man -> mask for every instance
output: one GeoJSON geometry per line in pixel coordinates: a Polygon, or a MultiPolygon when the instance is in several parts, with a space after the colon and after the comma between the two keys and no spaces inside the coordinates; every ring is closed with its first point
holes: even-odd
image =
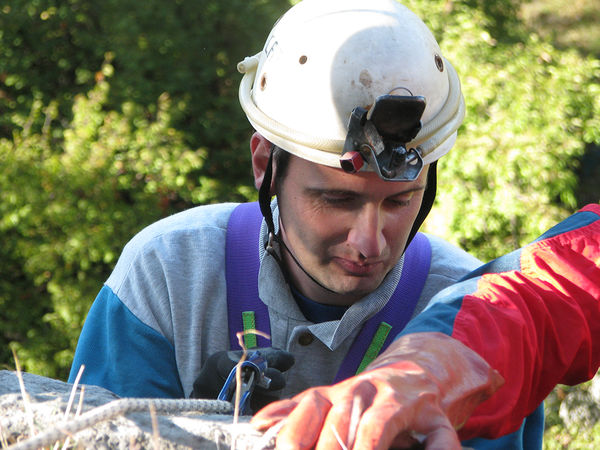
{"type": "MultiPolygon", "coordinates": [[[[273,396],[288,398],[314,386],[331,384],[361,371],[381,349],[388,345],[411,317],[417,317],[435,294],[478,267],[480,262],[438,238],[417,233],[435,198],[437,160],[451,149],[464,114],[464,104],[457,75],[424,24],[414,14],[392,0],[306,0],[296,5],[275,25],[261,53],[239,65],[245,75],[240,88],[240,102],[257,133],[251,139],[252,163],[264,221],[261,229],[239,225],[229,228],[239,209],[230,204],[198,207],[155,223],[132,239],[92,306],[78,344],[70,380],[84,363],[83,383],[102,385],[122,396],[165,397],[214,397],[223,381],[223,367],[233,366],[226,351],[235,347],[231,335],[242,329],[240,316],[248,312],[257,329],[270,332],[271,342],[259,340],[258,344],[284,350],[265,350],[275,384],[259,395],[266,404],[273,396]],[[228,256],[229,238],[245,227],[252,241],[251,252],[260,264],[246,291],[256,290],[260,299],[248,309],[235,306],[244,269],[231,273],[228,256]]],[[[429,335],[425,341],[413,339],[408,347],[422,350],[443,371],[456,364],[449,393],[451,412],[427,401],[418,416],[435,428],[425,433],[449,432],[466,420],[473,408],[495,391],[502,380],[481,357],[453,339],[429,335]]],[[[427,378],[414,377],[413,363],[387,370],[379,387],[402,375],[414,396],[427,378]]],[[[374,432],[390,443],[398,435],[410,442],[404,427],[384,428],[374,432]]]]}

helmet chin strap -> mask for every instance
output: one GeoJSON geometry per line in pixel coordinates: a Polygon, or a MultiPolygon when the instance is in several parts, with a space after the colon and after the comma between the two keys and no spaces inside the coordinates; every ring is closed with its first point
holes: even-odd
{"type": "Polygon", "coordinates": [[[269,234],[265,249],[275,260],[278,264],[281,270],[287,284],[292,285],[289,273],[282,259],[274,248],[273,243],[275,242],[288,253],[294,262],[310,280],[323,289],[330,293],[339,294],[325,286],[321,283],[309,273],[304,268],[282,239],[275,234],[274,222],[270,204],[271,198],[270,189],[273,172],[273,151],[276,145],[272,144],[269,158],[262,183],[259,189],[259,204],[261,212],[266,222],[269,234]]]}
{"type": "Polygon", "coordinates": [[[414,222],[405,247],[405,252],[406,249],[413,239],[429,213],[433,205],[436,196],[437,186],[437,160],[429,165],[427,176],[427,182],[420,209],[414,222]]]}
{"type": "MultiPolygon", "coordinates": [[[[342,295],[327,287],[321,283],[315,278],[303,267],[295,256],[287,246],[282,238],[278,238],[278,242],[283,248],[290,256],[294,262],[302,271],[309,279],[321,288],[328,292],[333,294],[342,295]]],[[[283,223],[281,220],[280,225],[283,230],[283,223]]]]}
{"type": "Polygon", "coordinates": [[[266,222],[269,233],[269,243],[275,234],[274,229],[274,225],[272,213],[270,205],[271,197],[271,192],[270,194],[273,171],[272,169],[273,163],[273,154],[275,145],[271,143],[271,147],[269,157],[261,185],[259,189],[259,204],[261,212],[266,222]]]}

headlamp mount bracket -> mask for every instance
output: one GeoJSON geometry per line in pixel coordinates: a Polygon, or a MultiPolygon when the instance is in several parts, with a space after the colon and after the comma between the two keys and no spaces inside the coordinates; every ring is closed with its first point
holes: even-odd
{"type": "Polygon", "coordinates": [[[354,173],[360,170],[365,162],[372,166],[381,178],[387,181],[414,181],[419,175],[423,166],[423,161],[419,148],[406,149],[406,144],[415,138],[422,126],[421,119],[425,106],[425,98],[421,96],[385,95],[378,97],[371,108],[356,107],[352,112],[349,121],[348,130],[340,162],[342,169],[349,173],[354,173]]]}

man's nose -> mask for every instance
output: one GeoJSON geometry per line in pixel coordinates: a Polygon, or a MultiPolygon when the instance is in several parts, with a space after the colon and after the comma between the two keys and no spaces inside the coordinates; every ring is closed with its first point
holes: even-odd
{"type": "Polygon", "coordinates": [[[366,204],[360,211],[353,223],[348,235],[348,244],[366,258],[375,258],[381,255],[386,245],[386,240],[383,233],[384,225],[384,215],[378,205],[366,204]]]}

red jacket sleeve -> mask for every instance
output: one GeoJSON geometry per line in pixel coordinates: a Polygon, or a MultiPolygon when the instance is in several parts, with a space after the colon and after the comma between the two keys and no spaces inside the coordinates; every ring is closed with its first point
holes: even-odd
{"type": "Polygon", "coordinates": [[[402,334],[419,331],[445,331],[478,353],[505,378],[505,385],[491,398],[479,406],[460,433],[461,438],[502,436],[518,429],[524,418],[535,410],[556,384],[576,384],[592,378],[600,365],[600,205],[590,205],[549,231],[536,241],[521,249],[484,266],[462,282],[438,294],[433,305],[422,314],[416,324],[409,325],[402,334]]]}

